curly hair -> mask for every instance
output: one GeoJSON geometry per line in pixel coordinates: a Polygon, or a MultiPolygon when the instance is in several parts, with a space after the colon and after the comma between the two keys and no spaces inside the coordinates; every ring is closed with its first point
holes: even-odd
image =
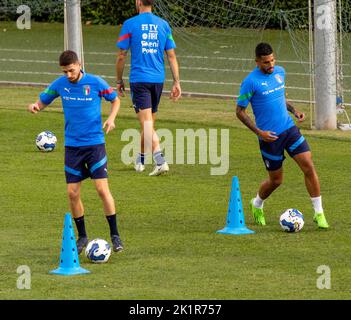
{"type": "Polygon", "coordinates": [[[270,44],[261,42],[257,45],[255,50],[256,58],[259,58],[263,56],[267,56],[272,54],[273,52],[273,50],[270,44]]]}

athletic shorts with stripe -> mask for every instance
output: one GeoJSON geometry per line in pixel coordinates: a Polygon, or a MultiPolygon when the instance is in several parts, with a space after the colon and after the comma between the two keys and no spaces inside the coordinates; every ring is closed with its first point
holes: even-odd
{"type": "Polygon", "coordinates": [[[161,97],[163,88],[163,83],[130,83],[130,89],[131,97],[136,114],[141,110],[145,109],[152,108],[152,113],[156,113],[158,110],[158,106],[160,102],[161,97]]]}
{"type": "Polygon", "coordinates": [[[107,172],[107,159],[105,147],[105,144],[101,144],[97,145],[78,147],[65,147],[65,167],[66,183],[76,183],[81,181],[89,177],[92,179],[99,179],[108,177],[107,172]]]}
{"type": "Polygon", "coordinates": [[[300,132],[299,127],[294,126],[278,135],[278,139],[272,142],[266,142],[259,138],[259,142],[262,158],[268,171],[273,171],[281,168],[285,158],[284,151],[285,149],[291,158],[299,154],[310,150],[308,143],[300,132]]]}

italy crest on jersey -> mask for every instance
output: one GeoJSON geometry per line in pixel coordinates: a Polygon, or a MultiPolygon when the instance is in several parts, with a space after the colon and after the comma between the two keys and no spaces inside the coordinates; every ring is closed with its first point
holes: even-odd
{"type": "Polygon", "coordinates": [[[276,74],[275,77],[277,81],[281,84],[283,83],[283,78],[278,74],[276,74]]]}
{"type": "Polygon", "coordinates": [[[86,96],[90,94],[90,86],[89,85],[85,85],[83,88],[84,95],[86,95],[86,96]]]}

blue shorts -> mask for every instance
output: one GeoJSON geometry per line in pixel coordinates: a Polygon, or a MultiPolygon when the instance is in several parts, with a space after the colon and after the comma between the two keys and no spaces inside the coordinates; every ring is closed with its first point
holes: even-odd
{"type": "Polygon", "coordinates": [[[96,179],[107,178],[107,158],[105,148],[105,144],[101,144],[97,145],[80,147],[65,147],[65,167],[66,183],[76,183],[81,181],[89,177],[96,179]]]}
{"type": "Polygon", "coordinates": [[[163,83],[143,83],[130,83],[130,88],[131,96],[134,109],[137,114],[141,108],[141,110],[145,109],[152,108],[152,113],[158,112],[158,106],[161,98],[163,87],[163,83]]]}
{"type": "Polygon", "coordinates": [[[276,170],[282,167],[283,162],[285,158],[284,153],[285,149],[290,156],[290,157],[294,157],[296,155],[310,150],[308,143],[300,132],[299,127],[294,126],[280,134],[278,139],[272,142],[266,142],[260,139],[259,140],[260,148],[263,160],[267,170],[272,171],[276,170]]]}

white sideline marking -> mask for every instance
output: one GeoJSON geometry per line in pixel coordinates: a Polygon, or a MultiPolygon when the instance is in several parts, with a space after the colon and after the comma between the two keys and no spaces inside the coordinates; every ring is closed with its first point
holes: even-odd
{"type": "MultiPolygon", "coordinates": [[[[224,57],[215,57],[203,56],[183,55],[176,55],[181,58],[198,59],[208,59],[223,60],[227,60],[232,61],[230,60],[247,61],[252,61],[252,59],[246,58],[224,57]]],[[[3,48],[0,48],[0,51],[15,52],[27,52],[32,53],[36,52],[43,53],[52,53],[59,54],[63,51],[48,50],[28,49],[3,48]]],[[[85,51],[84,54],[99,55],[114,55],[114,57],[117,53],[117,49],[116,52],[98,52],[90,51],[92,52],[85,51]]],[[[308,61],[286,60],[277,60],[277,61],[285,63],[309,64],[309,62],[308,61]]]]}
{"type": "MultiPolygon", "coordinates": [[[[181,93],[185,97],[194,97],[209,98],[207,97],[230,99],[235,99],[239,96],[235,95],[217,94],[206,93],[196,92],[187,92],[185,91],[181,93]]],[[[27,82],[5,81],[1,81],[0,79],[0,85],[6,85],[4,86],[13,85],[25,86],[40,87],[45,87],[49,85],[49,83],[41,83],[27,82]]],[[[289,99],[289,101],[299,103],[303,103],[308,104],[310,103],[315,104],[315,101],[304,100],[296,99],[289,99]]],[[[171,92],[168,90],[163,90],[163,94],[168,94],[171,92]]],[[[351,103],[345,103],[342,105],[346,106],[351,107],[351,103]]],[[[126,91],[129,92],[129,88],[126,88],[126,91]]]]}
{"type": "MultiPolygon", "coordinates": [[[[190,67],[182,66],[181,69],[188,70],[208,71],[221,72],[236,72],[247,73],[252,71],[253,70],[245,69],[228,69],[216,68],[194,67],[190,67]]],[[[0,61],[3,62],[20,62],[29,63],[50,64],[57,65],[57,61],[37,60],[17,59],[5,58],[1,58],[0,61]]],[[[111,66],[115,66],[115,64],[111,63],[105,63],[85,62],[85,65],[111,66]]],[[[308,73],[302,73],[290,72],[287,74],[294,76],[310,76],[310,74],[308,73]]],[[[344,78],[350,78],[351,76],[345,75],[344,74],[344,78]]],[[[130,68],[130,64],[126,64],[125,66],[130,68]]],[[[167,68],[169,68],[168,65],[167,68]]]]}
{"type": "MultiPolygon", "coordinates": [[[[228,57],[216,57],[188,55],[176,55],[181,58],[198,59],[212,59],[219,60],[240,61],[250,61],[254,60],[250,58],[228,57]]],[[[63,51],[48,50],[28,49],[3,48],[0,48],[0,51],[15,52],[27,52],[52,53],[59,54],[63,51]]],[[[114,55],[114,57],[117,53],[117,49],[116,52],[98,52],[90,51],[92,52],[85,51],[84,54],[99,55],[114,55]]],[[[310,62],[309,61],[287,60],[279,60],[278,58],[277,62],[286,63],[306,64],[310,64],[310,62]]],[[[351,64],[343,64],[343,66],[350,66],[351,64]]]]}
{"type": "MultiPolygon", "coordinates": [[[[224,82],[206,81],[186,80],[181,80],[182,83],[205,84],[218,85],[241,86],[241,83],[231,82],[224,82]]],[[[50,75],[54,75],[59,76],[63,74],[61,73],[49,72],[44,72],[24,71],[16,71],[4,70],[0,70],[0,73],[15,74],[28,74],[43,75],[41,74],[50,75]]],[[[305,90],[309,91],[309,88],[287,86],[286,88],[288,89],[305,90]]],[[[100,76],[104,78],[113,79],[115,79],[115,76],[99,75],[100,76]]],[[[171,79],[166,79],[166,82],[173,82],[173,80],[171,79]]],[[[126,77],[124,79],[128,80],[130,78],[126,77]]]]}
{"type": "MultiPolygon", "coordinates": [[[[57,61],[38,60],[17,59],[13,59],[9,58],[10,59],[2,58],[1,57],[0,61],[5,62],[17,62],[34,63],[51,64],[56,65],[58,64],[57,61]]],[[[115,66],[115,64],[109,63],[98,63],[92,62],[90,63],[86,63],[84,64],[91,65],[110,66],[115,66]]],[[[126,64],[126,66],[130,66],[130,64],[126,64]]]]}

